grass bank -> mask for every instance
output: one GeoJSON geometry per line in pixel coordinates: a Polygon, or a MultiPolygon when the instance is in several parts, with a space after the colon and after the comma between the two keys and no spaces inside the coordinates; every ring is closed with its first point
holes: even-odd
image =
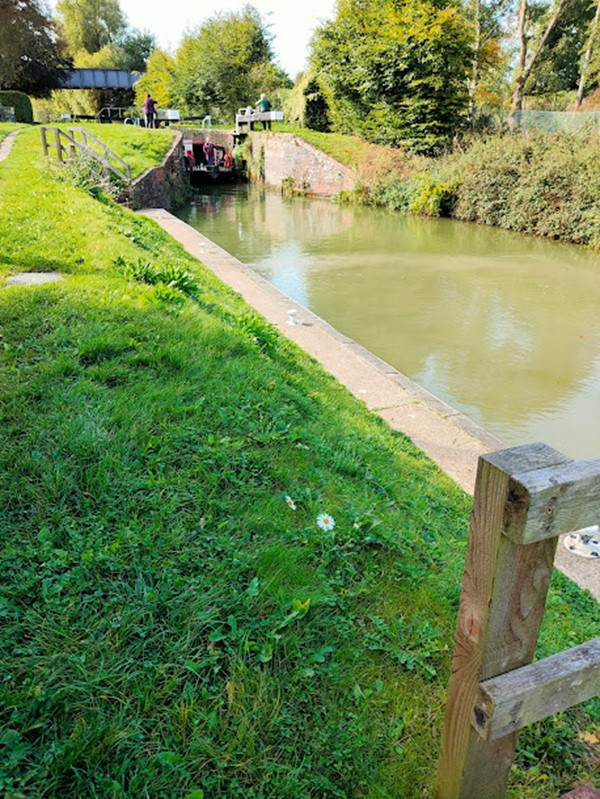
{"type": "Polygon", "coordinates": [[[402,151],[370,145],[352,137],[290,129],[324,151],[356,170],[360,180],[357,189],[343,198],[348,201],[380,206],[411,214],[450,217],[580,244],[600,250],[600,172],[596,166],[600,161],[600,138],[596,133],[582,134],[530,132],[526,134],[505,134],[477,140],[449,155],[434,159],[411,155],[402,151]]]}
{"type": "MultiPolygon", "coordinates": [[[[410,799],[431,795],[471,501],[406,439],[391,430],[149,221],[50,176],[40,154],[38,130],[20,133],[8,160],[0,164],[0,281],[15,271],[58,270],[64,280],[40,286],[0,288],[0,436],[1,634],[0,790],[7,799],[53,798],[249,799],[410,799]]],[[[593,772],[600,721],[600,703],[593,701],[523,733],[511,790],[512,799],[551,799],[593,772]]],[[[557,573],[553,580],[539,652],[546,654],[600,635],[596,603],[557,573]]]]}

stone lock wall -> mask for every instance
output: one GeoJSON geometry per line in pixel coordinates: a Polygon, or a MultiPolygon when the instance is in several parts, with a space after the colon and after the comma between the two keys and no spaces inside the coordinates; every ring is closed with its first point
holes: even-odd
{"type": "MultiPolygon", "coordinates": [[[[254,131],[250,133],[253,161],[262,165],[265,185],[316,196],[335,197],[339,192],[352,190],[355,186],[357,178],[352,170],[293,134],[275,134],[254,131]]],[[[234,144],[232,132],[224,130],[202,130],[185,128],[179,130],[171,148],[160,167],[151,168],[132,183],[132,204],[134,209],[162,207],[169,211],[185,202],[191,191],[189,173],[185,172],[182,141],[184,137],[203,141],[208,139],[227,149],[232,149],[234,144]]]]}
{"type": "Polygon", "coordinates": [[[357,178],[352,170],[293,134],[276,134],[251,132],[253,160],[264,161],[264,180],[267,185],[286,188],[295,191],[322,196],[335,196],[341,191],[351,191],[355,186],[357,178]]]}
{"type": "Polygon", "coordinates": [[[163,208],[170,210],[184,203],[190,193],[190,185],[189,176],[184,167],[182,142],[183,136],[179,132],[175,138],[173,144],[160,167],[152,167],[132,182],[132,205],[134,209],[145,208],[163,208]]]}

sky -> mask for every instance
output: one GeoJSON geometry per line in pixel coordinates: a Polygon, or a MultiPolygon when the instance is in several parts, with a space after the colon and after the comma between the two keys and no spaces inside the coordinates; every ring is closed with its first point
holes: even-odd
{"type": "MultiPolygon", "coordinates": [[[[249,0],[269,25],[275,37],[273,44],[277,62],[292,79],[305,68],[309,41],[315,27],[322,21],[333,18],[336,0],[249,0]]],[[[220,12],[239,11],[245,4],[244,0],[217,0],[213,4],[202,0],[120,0],[120,5],[131,26],[154,33],[159,47],[171,52],[175,51],[186,28],[195,28],[205,20],[220,12]]]]}

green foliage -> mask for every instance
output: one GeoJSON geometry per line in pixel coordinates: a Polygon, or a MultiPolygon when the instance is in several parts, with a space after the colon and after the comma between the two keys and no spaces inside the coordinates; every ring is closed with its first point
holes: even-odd
{"type": "Polygon", "coordinates": [[[319,82],[318,74],[311,67],[299,79],[287,97],[284,107],[284,117],[290,125],[328,133],[331,123],[328,104],[319,82]]]}
{"type": "Polygon", "coordinates": [[[33,113],[31,101],[27,95],[22,92],[16,91],[0,91],[0,106],[9,107],[14,108],[16,121],[28,124],[33,124],[33,113]]]}
{"type": "MultiPolygon", "coordinates": [[[[580,78],[581,55],[585,48],[589,35],[591,23],[594,17],[596,4],[593,0],[571,0],[565,6],[535,65],[526,87],[527,93],[534,95],[555,95],[562,92],[577,90],[580,78]]],[[[533,17],[539,13],[539,8],[533,6],[533,17]]]]}
{"type": "Polygon", "coordinates": [[[116,201],[122,193],[123,187],[120,181],[111,174],[107,173],[102,163],[89,152],[85,151],[79,151],[72,155],[63,163],[56,161],[49,161],[50,170],[57,179],[68,181],[74,186],[83,190],[96,199],[103,202],[116,201]]]}
{"type": "Polygon", "coordinates": [[[399,4],[391,0],[347,0],[339,5],[336,19],[317,30],[313,42],[312,62],[325,89],[334,129],[347,133],[359,133],[371,142],[412,148],[421,151],[434,151],[447,144],[463,123],[467,104],[466,81],[471,55],[469,26],[456,5],[430,2],[411,2],[399,4]]]}
{"type": "Polygon", "coordinates": [[[65,70],[72,66],[72,61],[66,54],[62,38],[58,34],[55,24],[48,15],[45,7],[40,0],[4,0],[0,5],[0,89],[24,92],[33,96],[42,97],[48,96],[53,88],[60,86],[66,76],[65,70]]]}
{"type": "Polygon", "coordinates": [[[171,95],[175,103],[187,113],[196,114],[210,114],[214,121],[231,123],[238,108],[255,104],[261,91],[268,94],[279,87],[289,85],[289,79],[273,64],[272,36],[257,10],[250,5],[246,5],[240,12],[220,13],[205,22],[196,32],[186,35],[176,55],[176,62],[171,87],[171,95]]]}
{"type": "Polygon", "coordinates": [[[172,84],[175,71],[175,59],[169,54],[156,48],[149,56],[145,72],[136,84],[136,102],[141,108],[148,92],[153,96],[159,107],[171,107],[172,84]]]}
{"type": "Polygon", "coordinates": [[[90,54],[97,52],[108,45],[115,44],[126,29],[126,22],[118,0],[57,0],[57,11],[68,46],[73,54],[84,51],[90,54]]]}
{"type": "Polygon", "coordinates": [[[200,288],[196,279],[184,266],[173,264],[167,264],[159,267],[150,262],[139,259],[135,262],[127,261],[119,255],[114,262],[117,269],[126,277],[135,281],[155,287],[155,296],[172,310],[179,312],[183,309],[183,303],[186,297],[198,301],[200,294],[200,288]]]}
{"type": "Polygon", "coordinates": [[[600,248],[600,219],[597,212],[600,199],[600,176],[595,166],[600,156],[600,141],[597,135],[546,134],[531,132],[526,135],[506,135],[475,143],[457,165],[459,183],[458,198],[454,213],[458,218],[573,242],[600,248]]]}
{"type": "MultiPolygon", "coordinates": [[[[545,133],[533,131],[527,134],[501,134],[471,141],[470,145],[443,157],[427,158],[388,148],[374,149],[357,169],[360,176],[358,187],[343,199],[369,205],[378,205],[402,212],[431,216],[447,216],[571,242],[600,249],[600,220],[597,210],[600,199],[600,177],[594,165],[600,157],[600,140],[596,134],[545,133]]],[[[344,140],[343,136],[296,131],[317,146],[334,155],[329,139],[344,140]]],[[[338,143],[337,152],[342,154],[343,146],[338,143]]],[[[355,141],[349,138],[348,147],[355,141]]]]}

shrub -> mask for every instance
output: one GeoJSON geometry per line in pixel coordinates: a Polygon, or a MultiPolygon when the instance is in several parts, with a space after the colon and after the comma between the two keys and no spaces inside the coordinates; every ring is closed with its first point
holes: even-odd
{"type": "Polygon", "coordinates": [[[504,135],[475,143],[460,161],[460,184],[454,217],[600,248],[600,221],[597,210],[600,199],[600,176],[594,166],[600,157],[600,141],[596,135],[550,134],[537,132],[524,135],[504,135]]]}
{"type": "Polygon", "coordinates": [[[22,92],[14,91],[0,91],[0,106],[9,107],[14,108],[16,121],[28,124],[33,124],[33,112],[30,98],[22,92]]]}

